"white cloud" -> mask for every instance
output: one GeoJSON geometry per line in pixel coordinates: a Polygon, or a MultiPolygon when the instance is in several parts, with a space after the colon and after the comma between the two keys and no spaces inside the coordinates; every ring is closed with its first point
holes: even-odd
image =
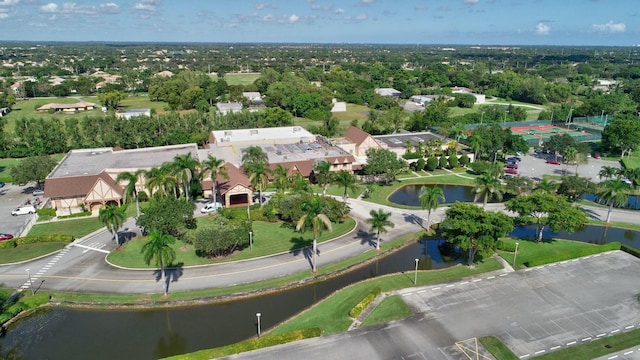
{"type": "Polygon", "coordinates": [[[464,0],[465,5],[466,4],[473,5],[478,3],[480,1],[478,0],[464,0]]]}
{"type": "Polygon", "coordinates": [[[277,9],[277,7],[275,4],[264,2],[266,3],[261,3],[255,4],[254,8],[257,10],[268,9],[277,9]]]}
{"type": "Polygon", "coordinates": [[[161,0],[141,0],[141,2],[137,3],[134,5],[134,9],[140,11],[152,13],[154,13],[157,11],[157,7],[161,4],[161,0]]]}
{"type": "Polygon", "coordinates": [[[371,4],[376,0],[361,0],[361,3],[367,5],[371,4]]]}
{"type": "Polygon", "coordinates": [[[333,5],[334,4],[320,5],[315,5],[315,4],[311,6],[311,9],[315,11],[329,11],[332,9],[333,5]]]}
{"type": "Polygon", "coordinates": [[[542,22],[540,22],[536,25],[535,32],[536,34],[541,35],[548,35],[551,31],[551,27],[548,25],[542,22]]]}
{"type": "Polygon", "coordinates": [[[362,22],[368,19],[368,14],[365,12],[366,13],[362,13],[354,17],[355,16],[346,16],[345,19],[348,22],[357,23],[362,22]]]}
{"type": "Polygon", "coordinates": [[[346,11],[342,8],[336,8],[334,11],[335,14],[342,14],[346,11]]]}
{"type": "Polygon", "coordinates": [[[0,0],[0,7],[7,7],[16,5],[21,1],[17,0],[0,0]]]}
{"type": "Polygon", "coordinates": [[[295,14],[291,14],[293,15],[289,16],[289,22],[292,23],[296,23],[299,19],[299,17],[295,14]]]}
{"type": "Polygon", "coordinates": [[[54,13],[58,11],[58,5],[54,3],[47,3],[49,4],[42,5],[39,7],[40,11],[47,13],[54,13]]]}
{"type": "Polygon", "coordinates": [[[607,33],[622,33],[626,31],[626,26],[623,22],[617,23],[612,22],[614,21],[609,21],[608,23],[604,24],[593,24],[591,28],[595,31],[607,33]]]}

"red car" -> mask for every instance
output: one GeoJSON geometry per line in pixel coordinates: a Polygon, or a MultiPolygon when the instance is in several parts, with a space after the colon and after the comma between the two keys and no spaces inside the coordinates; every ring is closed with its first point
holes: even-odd
{"type": "Polygon", "coordinates": [[[547,158],[546,163],[555,165],[559,165],[561,164],[560,161],[553,159],[548,159],[547,158]]]}
{"type": "Polygon", "coordinates": [[[505,168],[504,171],[505,174],[511,174],[516,175],[518,174],[518,170],[516,169],[509,168],[505,168]]]}
{"type": "Polygon", "coordinates": [[[597,153],[593,155],[593,158],[597,159],[601,159],[601,155],[598,153],[597,153]]]}
{"type": "Polygon", "coordinates": [[[518,169],[518,165],[517,164],[513,164],[509,163],[510,164],[505,164],[505,166],[503,167],[510,169],[518,169]]]}
{"type": "Polygon", "coordinates": [[[13,238],[13,235],[9,234],[0,233],[0,241],[2,241],[9,240],[13,238]]]}

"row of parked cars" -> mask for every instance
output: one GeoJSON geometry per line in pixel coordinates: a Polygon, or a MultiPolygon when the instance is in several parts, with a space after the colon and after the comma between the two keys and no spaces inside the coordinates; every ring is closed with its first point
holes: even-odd
{"type": "Polygon", "coordinates": [[[517,175],[518,173],[518,165],[519,163],[522,159],[518,156],[513,156],[506,159],[505,160],[504,164],[504,168],[503,170],[506,175],[517,175]]]}

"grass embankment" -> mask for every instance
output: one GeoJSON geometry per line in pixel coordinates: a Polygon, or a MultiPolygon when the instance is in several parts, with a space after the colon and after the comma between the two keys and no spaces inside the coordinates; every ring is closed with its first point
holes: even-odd
{"type": "Polygon", "coordinates": [[[104,227],[98,217],[88,217],[90,218],[85,218],[63,221],[46,223],[42,224],[38,223],[33,226],[28,235],[62,234],[66,235],[70,235],[76,238],[81,238],[103,227],[104,227]]]}
{"type": "Polygon", "coordinates": [[[29,260],[60,250],[68,244],[64,242],[42,242],[44,243],[22,244],[14,248],[2,249],[0,252],[0,264],[7,264],[29,260]]]}
{"type": "Polygon", "coordinates": [[[381,255],[388,251],[419,240],[425,233],[421,231],[381,243],[381,254],[373,249],[364,252],[359,255],[338,262],[325,265],[319,263],[317,275],[313,276],[308,272],[303,272],[286,276],[228,287],[196,290],[181,292],[170,292],[165,299],[161,293],[157,294],[97,294],[66,292],[49,292],[55,302],[84,303],[99,306],[103,305],[107,307],[119,304],[126,305],[134,304],[148,305],[154,303],[161,305],[174,301],[184,301],[208,299],[230,295],[237,295],[258,292],[265,289],[276,289],[283,288],[291,284],[316,280],[322,280],[327,276],[364,262],[370,259],[381,255]]]}
{"type": "MultiPolygon", "coordinates": [[[[290,251],[295,251],[311,244],[313,240],[311,232],[300,233],[291,228],[282,226],[282,223],[273,223],[253,221],[253,250],[246,248],[234,255],[221,259],[212,260],[197,255],[192,245],[187,244],[178,239],[171,247],[176,251],[176,259],[174,264],[182,264],[182,266],[204,265],[218,263],[248,259],[290,251]]],[[[132,268],[154,268],[145,264],[140,254],[146,238],[138,238],[125,244],[118,250],[108,255],[108,260],[115,265],[132,268]]],[[[354,229],[355,223],[354,219],[348,218],[344,222],[333,224],[333,232],[324,231],[318,239],[319,243],[344,235],[354,229]]]]}
{"type": "Polygon", "coordinates": [[[360,326],[364,327],[376,324],[383,323],[395,320],[403,319],[413,314],[413,312],[409,306],[397,295],[393,295],[385,298],[378,305],[366,318],[360,326]]]}
{"type": "MultiPolygon", "coordinates": [[[[551,240],[546,239],[539,243],[533,240],[525,239],[503,238],[503,242],[510,245],[515,249],[515,243],[518,242],[518,251],[514,268],[517,269],[529,266],[536,266],[561,261],[572,259],[613,250],[619,250],[621,245],[616,242],[603,245],[597,245],[576,241],[551,239],[551,240]]],[[[514,255],[513,251],[505,251],[499,250],[496,252],[509,263],[513,265],[514,255]]]]}
{"type": "Polygon", "coordinates": [[[0,326],[12,319],[20,313],[32,309],[34,309],[49,302],[49,295],[44,293],[37,293],[33,296],[28,290],[22,292],[15,298],[5,302],[5,299],[9,299],[14,292],[14,289],[0,289],[0,326]]]}

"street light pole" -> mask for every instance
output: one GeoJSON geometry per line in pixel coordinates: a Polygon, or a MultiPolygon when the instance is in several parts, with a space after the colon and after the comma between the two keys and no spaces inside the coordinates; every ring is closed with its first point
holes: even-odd
{"type": "Polygon", "coordinates": [[[258,338],[260,338],[261,332],[261,322],[260,324],[261,313],[256,313],[257,321],[257,334],[258,338]]]}
{"type": "Polygon", "coordinates": [[[518,249],[518,247],[519,243],[517,242],[514,244],[516,245],[515,248],[514,256],[513,265],[515,267],[516,260],[518,249]]]}
{"type": "Polygon", "coordinates": [[[32,294],[33,297],[34,293],[34,292],[32,280],[30,274],[30,269],[26,269],[26,270],[28,277],[29,284],[32,294]]]}
{"type": "Polygon", "coordinates": [[[253,232],[251,231],[249,232],[250,240],[250,254],[252,254],[252,236],[253,232]]]}
{"type": "Polygon", "coordinates": [[[417,285],[417,274],[419,259],[417,258],[415,259],[415,263],[414,280],[414,285],[417,285]]]}

